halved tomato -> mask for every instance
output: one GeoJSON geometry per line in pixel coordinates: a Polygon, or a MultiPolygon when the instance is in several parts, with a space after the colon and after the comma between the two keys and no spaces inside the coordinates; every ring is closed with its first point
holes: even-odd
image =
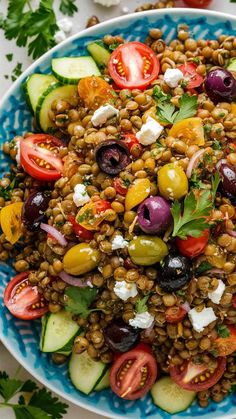
{"type": "Polygon", "coordinates": [[[113,80],[119,87],[132,89],[136,88],[143,89],[154,81],[159,74],[160,64],[156,56],[151,48],[139,42],[129,42],[119,46],[119,47],[115,49],[111,55],[108,65],[109,72],[113,80]]]}
{"type": "Polygon", "coordinates": [[[204,250],[208,242],[209,238],[209,230],[204,230],[203,234],[199,237],[194,238],[196,237],[188,236],[185,240],[178,238],[176,239],[176,243],[177,247],[181,254],[187,257],[192,258],[193,258],[201,254],[204,250]]]}
{"type": "Polygon", "coordinates": [[[201,363],[195,363],[191,360],[185,362],[180,366],[170,365],[169,372],[173,380],[181,387],[187,390],[194,391],[204,391],[216,384],[220,379],[224,373],[226,366],[226,357],[218,357],[207,364],[201,363]]]}
{"type": "Polygon", "coordinates": [[[154,383],[157,377],[157,363],[155,358],[152,353],[150,346],[143,344],[139,344],[137,347],[127,352],[117,356],[110,370],[110,383],[112,391],[120,397],[129,400],[135,400],[140,398],[148,392],[154,383]]]}
{"type": "Polygon", "coordinates": [[[25,171],[31,176],[36,179],[44,181],[52,181],[56,180],[60,178],[63,170],[63,164],[61,159],[58,155],[59,148],[63,146],[63,143],[58,139],[50,135],[44,134],[34,134],[20,141],[20,162],[25,171]]]}
{"type": "Polygon", "coordinates": [[[27,320],[31,320],[36,319],[41,317],[48,311],[48,307],[46,302],[42,296],[38,291],[37,286],[31,286],[28,280],[29,272],[24,272],[15,276],[8,284],[5,290],[4,295],[4,303],[12,315],[20,319],[27,320]]]}
{"type": "Polygon", "coordinates": [[[214,342],[214,347],[216,350],[218,355],[221,356],[226,356],[232,354],[235,350],[236,352],[236,327],[235,327],[232,325],[227,325],[227,327],[229,331],[229,336],[227,337],[221,337],[217,338],[214,342]]]}
{"type": "Polygon", "coordinates": [[[202,119],[198,117],[191,117],[193,118],[189,118],[176,122],[169,131],[168,135],[180,139],[189,145],[194,145],[203,146],[205,143],[204,131],[203,126],[202,119]]]}
{"type": "Polygon", "coordinates": [[[198,87],[203,83],[204,79],[201,75],[197,73],[196,68],[197,70],[197,66],[195,63],[189,62],[185,62],[185,63],[178,67],[178,69],[182,72],[184,76],[184,80],[186,81],[187,85],[187,89],[192,89],[198,87]]]}
{"type": "Polygon", "coordinates": [[[114,99],[114,93],[111,85],[110,85],[104,80],[100,77],[96,76],[92,76],[83,78],[79,81],[78,88],[78,93],[80,97],[85,103],[87,107],[94,110],[98,108],[108,102],[112,99],[114,99]]]}
{"type": "Polygon", "coordinates": [[[128,190],[128,186],[125,184],[124,180],[118,177],[114,179],[114,183],[113,184],[115,189],[117,193],[123,196],[125,196],[128,190]]]}
{"type": "Polygon", "coordinates": [[[111,203],[105,200],[99,200],[94,202],[88,202],[90,203],[84,205],[79,211],[76,217],[76,222],[85,229],[90,230],[96,230],[99,228],[98,227],[105,218],[106,214],[105,215],[106,210],[111,209],[111,203]]]}
{"type": "Polygon", "coordinates": [[[174,324],[179,322],[182,321],[185,316],[186,316],[187,312],[183,307],[179,306],[172,306],[167,309],[165,313],[166,320],[168,323],[172,323],[174,324]]]}
{"type": "Polygon", "coordinates": [[[123,135],[123,138],[126,144],[129,149],[131,155],[135,158],[137,158],[141,156],[142,152],[142,146],[137,139],[135,134],[131,133],[128,133],[123,135]]]}
{"type": "Polygon", "coordinates": [[[72,224],[75,235],[79,238],[85,241],[89,241],[93,239],[93,233],[85,228],[77,222],[74,216],[70,215],[68,217],[68,221],[72,224]]]}
{"type": "Polygon", "coordinates": [[[211,0],[184,0],[185,3],[191,7],[202,8],[206,7],[213,1],[211,0]]]}

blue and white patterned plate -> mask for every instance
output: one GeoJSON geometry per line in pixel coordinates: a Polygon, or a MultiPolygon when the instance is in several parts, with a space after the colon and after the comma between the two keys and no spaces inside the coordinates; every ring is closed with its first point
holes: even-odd
{"type": "MultiPolygon", "coordinates": [[[[102,37],[106,34],[121,35],[127,40],[144,40],[150,28],[159,27],[163,32],[165,40],[169,42],[176,37],[176,29],[179,24],[184,23],[188,24],[193,36],[197,38],[213,39],[221,34],[236,35],[236,18],[229,15],[201,10],[185,9],[168,9],[141,13],[120,17],[84,31],[72,37],[50,51],[33,64],[13,85],[3,99],[0,105],[0,143],[24,132],[31,129],[32,119],[24,99],[21,86],[28,75],[37,72],[50,73],[50,65],[52,57],[75,56],[85,54],[88,42],[102,37]]],[[[20,364],[47,387],[77,405],[112,418],[122,419],[126,418],[135,419],[167,419],[171,416],[154,406],[149,395],[135,402],[122,400],[114,395],[109,389],[100,393],[96,393],[86,396],[79,392],[72,386],[68,377],[67,366],[55,366],[47,355],[43,354],[39,351],[39,341],[40,323],[23,321],[13,318],[3,305],[3,294],[5,286],[14,273],[13,269],[8,265],[0,263],[0,338],[7,348],[20,364]]],[[[186,411],[172,416],[173,419],[190,418],[218,419],[217,418],[231,419],[236,417],[236,393],[218,404],[212,402],[209,407],[202,409],[196,403],[186,411]]],[[[4,172],[9,166],[9,160],[0,152],[0,172],[4,172]]]]}

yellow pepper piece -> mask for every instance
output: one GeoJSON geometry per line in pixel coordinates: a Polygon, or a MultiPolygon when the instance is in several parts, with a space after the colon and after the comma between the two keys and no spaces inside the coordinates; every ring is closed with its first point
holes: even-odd
{"type": "Polygon", "coordinates": [[[159,120],[157,114],[157,107],[155,106],[153,106],[146,111],[145,112],[142,117],[142,122],[145,123],[147,122],[148,117],[152,117],[154,119],[163,126],[167,126],[169,124],[159,120]]]}
{"type": "Polygon", "coordinates": [[[231,112],[236,118],[236,103],[231,103],[231,112]]]}
{"type": "Polygon", "coordinates": [[[173,125],[168,134],[170,136],[180,139],[186,143],[186,144],[191,145],[203,146],[205,144],[204,131],[202,120],[202,119],[198,117],[194,117],[192,118],[188,118],[178,122],[173,125]]]}
{"type": "Polygon", "coordinates": [[[126,195],[125,203],[125,207],[126,211],[128,211],[135,207],[139,204],[145,199],[149,196],[150,192],[151,183],[150,183],[149,179],[145,178],[141,179],[136,179],[132,185],[130,186],[126,195]]]}
{"type": "Polygon", "coordinates": [[[6,237],[6,240],[10,242],[12,245],[16,243],[19,239],[22,233],[21,223],[22,225],[21,217],[23,202],[18,202],[8,205],[1,210],[0,215],[0,222],[2,230],[6,237]]]}

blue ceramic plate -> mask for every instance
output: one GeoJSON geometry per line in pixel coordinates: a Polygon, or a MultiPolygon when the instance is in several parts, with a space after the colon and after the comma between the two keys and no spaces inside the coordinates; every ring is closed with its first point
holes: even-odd
{"type": "MultiPolygon", "coordinates": [[[[32,129],[32,119],[21,90],[22,84],[28,75],[36,72],[49,73],[51,60],[54,57],[85,55],[88,42],[102,37],[106,34],[121,35],[127,40],[135,40],[144,41],[150,28],[159,27],[163,32],[165,40],[169,42],[176,37],[176,29],[179,24],[184,23],[188,24],[193,36],[197,38],[213,39],[221,34],[236,35],[236,18],[215,12],[186,9],[170,9],[134,14],[122,17],[103,23],[79,33],[64,42],[50,51],[33,64],[12,86],[0,104],[0,142],[3,142],[32,129]]],[[[79,392],[72,386],[68,377],[67,366],[55,366],[47,355],[43,354],[39,351],[39,341],[40,323],[23,321],[13,318],[3,305],[3,294],[5,286],[15,272],[10,266],[0,263],[0,338],[10,352],[26,370],[46,386],[69,401],[87,409],[111,418],[150,419],[170,418],[170,415],[154,406],[149,395],[135,402],[122,400],[114,395],[109,389],[100,393],[96,393],[86,396],[79,392]]],[[[173,419],[190,418],[218,419],[217,418],[231,419],[236,417],[236,393],[219,404],[212,402],[208,408],[202,409],[196,403],[186,411],[172,416],[173,419]]],[[[0,152],[0,169],[2,173],[9,168],[9,161],[0,152]]]]}

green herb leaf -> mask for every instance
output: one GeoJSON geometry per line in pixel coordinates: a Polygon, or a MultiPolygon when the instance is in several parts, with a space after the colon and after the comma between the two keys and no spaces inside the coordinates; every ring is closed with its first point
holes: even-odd
{"type": "Polygon", "coordinates": [[[157,103],[157,114],[160,121],[166,123],[174,124],[175,120],[175,119],[177,116],[178,112],[175,107],[171,102],[163,101],[157,103]]]}
{"type": "Polygon", "coordinates": [[[59,8],[60,10],[64,15],[73,16],[78,10],[77,6],[75,4],[76,0],[61,0],[61,2],[59,8]]]}
{"type": "Polygon", "coordinates": [[[220,173],[217,171],[212,177],[211,181],[212,183],[212,200],[214,203],[216,195],[221,179],[220,173]]]}
{"type": "Polygon", "coordinates": [[[66,301],[65,306],[66,310],[74,314],[79,315],[84,318],[87,318],[91,311],[95,311],[88,308],[90,307],[90,306],[96,298],[97,292],[96,288],[92,288],[88,287],[80,288],[72,286],[71,286],[66,289],[65,295],[66,297],[66,301]]]}
{"type": "Polygon", "coordinates": [[[155,97],[157,100],[157,114],[160,121],[167,123],[173,124],[187,118],[189,118],[195,115],[197,110],[197,96],[193,95],[191,97],[188,93],[184,93],[184,94],[179,101],[180,106],[178,110],[170,101],[170,98],[168,97],[165,98],[166,95],[162,93],[162,94],[157,90],[155,97]]]}
{"type": "Polygon", "coordinates": [[[197,268],[195,271],[197,274],[200,274],[212,268],[212,265],[207,261],[203,261],[197,268]]]}
{"type": "Polygon", "coordinates": [[[110,51],[114,51],[118,46],[119,48],[120,43],[119,42],[115,42],[111,44],[110,44],[108,48],[109,50],[110,51]]]}
{"type": "Polygon", "coordinates": [[[10,185],[5,188],[4,189],[1,185],[0,188],[0,197],[2,197],[6,200],[10,200],[11,198],[12,193],[15,187],[17,187],[17,186],[19,179],[15,178],[14,178],[10,184],[10,185]]]}
{"type": "Polygon", "coordinates": [[[5,402],[8,402],[17,392],[21,390],[23,383],[22,381],[13,379],[5,378],[1,378],[0,381],[0,394],[3,398],[5,402]]]}
{"type": "Polygon", "coordinates": [[[135,305],[135,309],[137,313],[142,313],[147,311],[148,309],[148,308],[147,304],[146,304],[149,298],[150,294],[150,293],[148,294],[141,299],[137,301],[135,305]]]}
{"type": "Polygon", "coordinates": [[[184,290],[178,290],[174,293],[179,296],[185,296],[185,294],[186,294],[184,290]]]}
{"type": "Polygon", "coordinates": [[[189,236],[196,237],[200,237],[203,231],[209,227],[208,223],[206,221],[206,217],[209,216],[210,212],[212,208],[211,193],[210,191],[201,191],[197,200],[193,192],[191,192],[185,197],[183,213],[182,212],[181,204],[176,200],[172,205],[171,210],[174,220],[174,227],[172,235],[174,237],[178,236],[182,239],[186,239],[188,235],[189,236]]]}
{"type": "Polygon", "coordinates": [[[61,419],[66,412],[67,405],[59,401],[58,397],[53,397],[51,392],[47,390],[45,389],[47,388],[42,388],[33,393],[33,394],[29,402],[28,408],[29,407],[35,409],[41,409],[48,414],[50,418],[55,419],[61,419]]]}
{"type": "Polygon", "coordinates": [[[198,175],[196,171],[193,171],[192,175],[190,179],[190,181],[192,184],[193,188],[200,189],[206,189],[206,187],[207,185],[202,182],[200,177],[198,175]]]}
{"type": "Polygon", "coordinates": [[[154,99],[158,101],[158,102],[169,101],[171,99],[171,95],[169,94],[164,93],[159,86],[154,86],[153,91],[153,95],[154,99]]]}
{"type": "Polygon", "coordinates": [[[221,150],[222,149],[222,145],[221,145],[220,141],[215,139],[213,142],[212,147],[214,150],[221,150]]]}
{"type": "Polygon", "coordinates": [[[6,54],[6,57],[9,62],[11,62],[13,58],[13,54],[12,53],[10,54],[6,54]]]}
{"type": "Polygon", "coordinates": [[[190,96],[190,95],[186,93],[180,98],[179,102],[180,104],[180,108],[178,113],[175,119],[175,123],[184,119],[189,118],[196,115],[197,107],[197,96],[195,95],[190,96]]]}
{"type": "Polygon", "coordinates": [[[227,326],[225,325],[218,325],[217,328],[217,332],[220,337],[225,338],[229,337],[230,336],[230,332],[227,326]]]}

